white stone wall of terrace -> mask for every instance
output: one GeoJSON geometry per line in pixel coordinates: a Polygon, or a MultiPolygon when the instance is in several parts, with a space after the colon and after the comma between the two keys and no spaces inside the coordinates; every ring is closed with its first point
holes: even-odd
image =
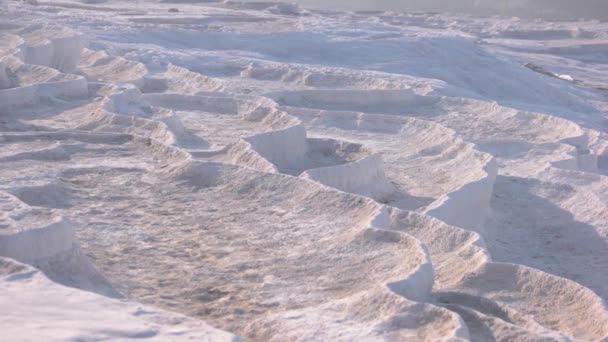
{"type": "Polygon", "coordinates": [[[279,171],[275,165],[271,162],[260,155],[249,142],[242,140],[228,149],[228,154],[232,163],[256,170],[271,173],[278,173],[279,171]]]}
{"type": "Polygon", "coordinates": [[[441,100],[438,96],[420,96],[414,90],[408,89],[383,89],[381,90],[306,90],[290,92],[282,92],[272,93],[268,95],[278,103],[287,106],[307,108],[329,110],[335,110],[354,111],[370,113],[381,113],[402,114],[407,112],[408,108],[430,106],[441,100]]]}
{"type": "Polygon", "coordinates": [[[341,165],[319,168],[305,171],[301,176],[305,178],[310,179],[345,192],[356,194],[368,197],[381,201],[393,193],[395,189],[386,178],[383,165],[382,156],[379,154],[374,154],[359,160],[341,165]]]}
{"type": "Polygon", "coordinates": [[[6,65],[2,62],[4,61],[0,60],[0,89],[10,88],[9,87],[11,86],[11,81],[8,76],[6,72],[6,65]]]}
{"type": "Polygon", "coordinates": [[[65,75],[65,79],[57,81],[45,83],[33,84],[23,87],[4,89],[0,89],[0,101],[3,105],[3,110],[23,106],[31,105],[37,103],[42,97],[75,98],[88,96],[88,86],[87,82],[83,77],[74,75],[65,75]]]}
{"type": "Polygon", "coordinates": [[[88,95],[88,85],[86,80],[80,76],[68,74],[64,74],[63,79],[56,81],[44,83],[40,83],[38,86],[38,95],[42,96],[64,98],[73,98],[84,97],[88,95]]]}
{"type": "Polygon", "coordinates": [[[604,132],[599,131],[595,130],[586,130],[586,134],[588,137],[588,142],[590,151],[594,154],[599,155],[604,155],[608,154],[608,135],[604,132]]]}
{"type": "Polygon", "coordinates": [[[283,129],[259,134],[242,139],[250,144],[252,149],[264,158],[276,166],[280,172],[291,174],[297,170],[301,170],[305,160],[308,148],[307,141],[307,133],[302,123],[283,129]]]}
{"type": "Polygon", "coordinates": [[[608,134],[598,131],[594,130],[592,131],[588,131],[587,133],[589,137],[589,143],[588,147],[590,153],[598,157],[598,169],[602,161],[608,154],[608,134]]]}
{"type": "Polygon", "coordinates": [[[600,156],[593,154],[588,150],[580,150],[573,146],[568,146],[571,148],[566,159],[559,160],[550,162],[550,165],[554,167],[567,170],[576,171],[595,173],[599,173],[599,164],[600,156]]]}
{"type": "Polygon", "coordinates": [[[486,176],[476,181],[464,185],[452,192],[443,196],[428,206],[424,211],[424,213],[441,220],[447,223],[458,227],[475,231],[483,234],[483,224],[490,210],[490,202],[493,191],[494,184],[498,173],[498,166],[495,160],[491,159],[485,167],[486,176]]]}
{"type": "Polygon", "coordinates": [[[409,299],[417,301],[427,301],[435,284],[435,275],[434,266],[431,260],[431,255],[428,248],[421,240],[404,230],[394,229],[391,222],[391,208],[383,205],[378,208],[376,214],[370,219],[368,227],[376,232],[390,232],[402,234],[416,242],[419,251],[424,255],[423,262],[419,263],[415,270],[407,277],[402,280],[389,283],[387,285],[392,291],[409,299]]]}
{"type": "MultiPolygon", "coordinates": [[[[420,241],[408,235],[411,239],[417,241],[419,250],[422,250],[425,258],[423,260],[408,276],[401,280],[390,282],[386,284],[389,289],[395,293],[411,300],[422,302],[428,302],[435,282],[435,276],[430,254],[426,246],[420,241]]],[[[392,231],[384,230],[380,230],[384,233],[392,231]]],[[[403,233],[399,233],[403,235],[407,235],[403,233]]]]}
{"type": "Polygon", "coordinates": [[[599,169],[605,169],[604,161],[608,153],[608,136],[603,132],[586,128],[582,130],[585,134],[560,141],[573,146],[577,148],[570,154],[573,156],[571,160],[554,162],[553,166],[571,170],[595,173],[603,172],[599,169]]]}
{"type": "Polygon", "coordinates": [[[85,42],[81,34],[76,32],[65,29],[57,29],[39,30],[36,28],[31,28],[22,34],[25,40],[25,45],[23,48],[23,59],[25,63],[45,66],[53,68],[63,72],[70,72],[75,70],[80,61],[81,54],[85,45],[85,42]]]}
{"type": "Polygon", "coordinates": [[[410,256],[415,260],[420,260],[417,266],[408,274],[404,275],[402,279],[391,281],[384,284],[392,291],[411,300],[420,301],[428,301],[434,284],[434,273],[430,255],[425,245],[420,241],[407,233],[382,229],[369,226],[365,233],[369,238],[392,241],[409,240],[409,243],[413,244],[417,247],[409,249],[412,254],[418,253],[418,256],[410,256]]]}
{"type": "Polygon", "coordinates": [[[384,284],[393,292],[411,300],[420,301],[428,301],[435,282],[435,275],[429,251],[424,243],[407,232],[390,229],[389,216],[389,209],[385,206],[379,206],[375,214],[370,218],[366,232],[375,239],[395,241],[406,239],[416,247],[410,249],[410,252],[419,253],[418,257],[412,256],[412,259],[419,261],[415,268],[406,276],[401,279],[389,282],[384,284]]]}
{"type": "Polygon", "coordinates": [[[113,92],[104,98],[103,103],[103,109],[121,114],[131,114],[135,113],[141,116],[150,115],[150,106],[142,98],[142,94],[136,86],[126,84],[112,88],[113,92]]]}
{"type": "Polygon", "coordinates": [[[26,64],[14,56],[6,56],[0,59],[0,98],[5,105],[4,108],[10,108],[18,106],[34,104],[42,97],[74,98],[88,96],[88,85],[85,79],[81,76],[61,73],[55,69],[43,66],[30,64],[26,64]],[[9,73],[13,76],[8,78],[9,73]]]}
{"type": "Polygon", "coordinates": [[[599,159],[597,155],[591,154],[583,154],[579,153],[578,155],[577,153],[577,164],[578,170],[586,172],[590,172],[595,173],[599,172],[598,165],[598,161],[599,159]]]}
{"type": "Polygon", "coordinates": [[[465,274],[474,271],[491,260],[482,237],[477,233],[450,225],[440,220],[427,215],[386,206],[382,210],[382,215],[377,215],[371,225],[390,230],[402,231],[414,237],[422,242],[428,250],[432,258],[435,278],[434,290],[438,290],[452,287],[460,281],[465,274]]]}
{"type": "Polygon", "coordinates": [[[74,244],[74,232],[68,219],[61,216],[55,216],[48,222],[40,222],[36,225],[28,227],[21,227],[16,231],[11,232],[7,234],[0,234],[0,256],[8,257],[23,262],[27,263],[49,258],[62,252],[70,250],[74,244]]]}
{"type": "Polygon", "coordinates": [[[183,124],[177,115],[172,111],[168,111],[161,116],[156,118],[159,121],[165,124],[175,137],[178,142],[187,134],[188,134],[187,130],[183,125],[183,124]]]}

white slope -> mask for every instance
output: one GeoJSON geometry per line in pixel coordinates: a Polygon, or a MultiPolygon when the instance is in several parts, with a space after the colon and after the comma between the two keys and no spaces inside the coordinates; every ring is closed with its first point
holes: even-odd
{"type": "Polygon", "coordinates": [[[605,25],[597,22],[530,22],[518,19],[450,17],[436,14],[305,10],[293,5],[256,2],[169,0],[144,2],[67,0],[11,5],[11,16],[0,14],[0,139],[0,269],[0,307],[0,329],[19,340],[121,339],[200,340],[242,339],[255,341],[314,340],[561,340],[604,341],[608,336],[608,259],[606,90],[605,25]]]}
{"type": "Polygon", "coordinates": [[[45,340],[49,341],[70,340],[139,340],[143,339],[161,341],[238,341],[236,337],[230,334],[213,328],[203,323],[181,315],[167,312],[135,303],[108,298],[87,292],[62,286],[51,281],[36,269],[4,258],[0,258],[0,304],[2,308],[0,314],[3,324],[3,337],[13,341],[26,341],[45,340]]]}

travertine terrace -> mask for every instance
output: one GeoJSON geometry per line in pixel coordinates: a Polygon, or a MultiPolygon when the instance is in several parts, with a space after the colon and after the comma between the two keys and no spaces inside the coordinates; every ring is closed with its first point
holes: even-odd
{"type": "Polygon", "coordinates": [[[597,21],[555,22],[459,17],[427,13],[353,12],[310,10],[283,3],[184,0],[134,1],[10,1],[0,8],[0,337],[13,341],[65,340],[328,341],[511,341],[605,341],[608,336],[608,150],[607,128],[608,26],[597,21]]]}

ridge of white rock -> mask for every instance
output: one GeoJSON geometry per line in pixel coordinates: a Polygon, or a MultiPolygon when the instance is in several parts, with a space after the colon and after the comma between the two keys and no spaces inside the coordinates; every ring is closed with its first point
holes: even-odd
{"type": "Polygon", "coordinates": [[[38,102],[40,98],[47,97],[66,98],[83,97],[88,95],[88,90],[86,80],[79,76],[68,74],[63,74],[53,69],[29,64],[25,64],[13,57],[9,56],[0,61],[1,66],[0,77],[0,82],[5,84],[0,90],[0,99],[3,104],[3,112],[18,107],[32,105],[38,102]],[[6,75],[10,73],[11,79],[6,75]]]}
{"type": "Polygon", "coordinates": [[[50,67],[58,70],[62,72],[72,72],[80,62],[81,54],[85,44],[81,34],[63,27],[56,27],[50,26],[44,27],[36,26],[26,28],[18,34],[24,39],[24,44],[22,51],[23,59],[25,63],[50,67]]]}
{"type": "Polygon", "coordinates": [[[491,161],[484,169],[487,173],[486,177],[479,180],[464,185],[458,189],[441,197],[426,208],[425,207],[424,213],[442,220],[456,226],[476,231],[482,229],[486,218],[489,214],[490,201],[493,193],[493,189],[498,170],[498,167],[495,161],[491,161]]]}
{"type": "Polygon", "coordinates": [[[395,192],[394,188],[386,178],[383,167],[382,158],[380,154],[375,154],[359,160],[338,166],[333,166],[322,168],[312,169],[304,172],[301,176],[302,177],[316,181],[339,190],[364,196],[376,199],[386,198],[395,192]]]}

